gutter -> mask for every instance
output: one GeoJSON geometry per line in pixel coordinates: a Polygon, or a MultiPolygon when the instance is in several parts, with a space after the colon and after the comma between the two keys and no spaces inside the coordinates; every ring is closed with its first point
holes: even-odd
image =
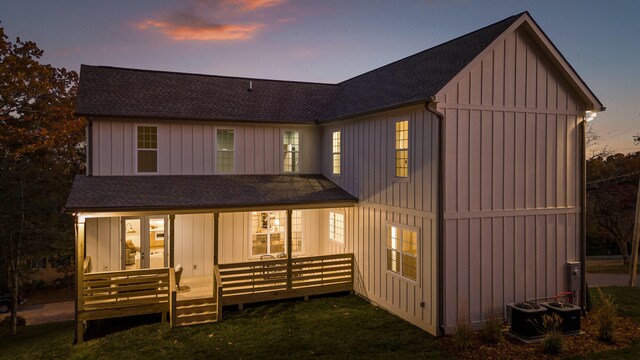
{"type": "Polygon", "coordinates": [[[587,294],[586,279],[586,210],[587,212],[586,203],[586,125],[587,121],[583,118],[579,126],[579,143],[581,155],[580,163],[581,167],[580,176],[580,205],[581,209],[580,216],[580,264],[581,280],[579,302],[580,307],[583,309],[583,315],[586,310],[586,298],[587,294]]]}
{"type": "Polygon", "coordinates": [[[437,255],[436,263],[437,275],[437,293],[436,336],[440,336],[444,334],[444,266],[443,262],[444,258],[444,169],[444,115],[437,110],[437,103],[432,95],[425,104],[425,108],[439,119],[438,126],[438,162],[437,173],[438,177],[437,192],[438,196],[436,214],[436,233],[437,255]]]}

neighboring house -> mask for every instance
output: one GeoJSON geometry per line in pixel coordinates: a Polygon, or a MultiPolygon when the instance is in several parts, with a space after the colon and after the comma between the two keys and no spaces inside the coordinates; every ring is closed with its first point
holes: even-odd
{"type": "Polygon", "coordinates": [[[350,290],[435,335],[452,331],[459,321],[481,326],[487,319],[503,316],[505,303],[552,296],[568,288],[566,263],[584,261],[584,123],[588,112],[603,111],[604,107],[527,13],[522,13],[438,46],[337,84],[325,84],[201,75],[82,65],[77,114],[88,118],[88,174],[76,177],[66,208],[77,217],[79,286],[77,328],[81,336],[85,320],[148,312],[171,312],[171,324],[197,323],[219,319],[219,306],[350,290]]]}

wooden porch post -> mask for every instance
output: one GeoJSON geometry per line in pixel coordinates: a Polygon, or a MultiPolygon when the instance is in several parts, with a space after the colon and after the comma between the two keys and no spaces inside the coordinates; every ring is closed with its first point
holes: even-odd
{"type": "Polygon", "coordinates": [[[85,253],[85,219],[81,216],[76,216],[76,272],[77,276],[76,285],[75,319],[76,323],[75,332],[75,343],[80,345],[83,341],[84,327],[83,321],[78,318],[83,309],[83,289],[84,269],[83,269],[85,253]]]}
{"type": "Polygon", "coordinates": [[[287,288],[288,290],[292,289],[292,210],[288,209],[290,210],[286,210],[286,217],[287,215],[286,224],[286,234],[287,268],[287,288]]]}
{"type": "Polygon", "coordinates": [[[215,211],[214,216],[214,230],[213,228],[214,234],[214,265],[218,265],[219,263],[219,252],[218,248],[219,240],[219,213],[215,211]]]}
{"type": "Polygon", "coordinates": [[[174,255],[175,241],[174,237],[175,233],[175,214],[170,214],[169,217],[169,249],[170,247],[169,256],[169,267],[174,269],[175,265],[175,259],[174,255]]]}

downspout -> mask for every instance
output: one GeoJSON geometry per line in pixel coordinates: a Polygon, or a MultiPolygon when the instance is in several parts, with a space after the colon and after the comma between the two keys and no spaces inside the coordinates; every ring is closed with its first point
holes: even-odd
{"type": "Polygon", "coordinates": [[[580,172],[580,205],[581,209],[580,216],[580,258],[581,286],[579,300],[579,304],[584,314],[586,307],[586,298],[587,294],[586,281],[586,210],[587,212],[586,203],[586,125],[587,121],[583,118],[579,126],[579,135],[580,139],[579,144],[581,152],[581,156],[580,163],[581,167],[580,172]]]}
{"type": "Polygon", "coordinates": [[[437,110],[437,103],[432,95],[425,104],[426,110],[435,115],[438,119],[438,157],[437,176],[438,180],[437,187],[436,229],[436,238],[437,256],[436,260],[437,278],[437,297],[436,332],[436,336],[444,335],[444,267],[443,263],[444,257],[444,164],[444,115],[437,110]]]}
{"type": "Polygon", "coordinates": [[[92,148],[93,146],[93,118],[88,116],[87,121],[87,133],[86,140],[87,138],[86,149],[86,176],[92,176],[93,174],[92,148]]]}

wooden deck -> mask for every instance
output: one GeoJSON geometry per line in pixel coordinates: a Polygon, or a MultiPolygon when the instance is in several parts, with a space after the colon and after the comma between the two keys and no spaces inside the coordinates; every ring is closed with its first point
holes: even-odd
{"type": "MultiPolygon", "coordinates": [[[[162,313],[163,322],[168,314],[172,326],[184,326],[219,321],[222,315],[221,306],[242,304],[339,292],[353,290],[353,254],[332,255],[256,261],[215,265],[213,276],[205,277],[185,281],[184,287],[200,285],[200,289],[192,288],[182,294],[176,288],[174,268],[166,268],[88,273],[82,274],[81,296],[78,300],[78,329],[84,329],[82,324],[89,320],[93,320],[154,313],[162,313]],[[204,280],[212,284],[200,284],[204,280]]],[[[83,330],[79,330],[78,339],[81,343],[83,330]]]]}

